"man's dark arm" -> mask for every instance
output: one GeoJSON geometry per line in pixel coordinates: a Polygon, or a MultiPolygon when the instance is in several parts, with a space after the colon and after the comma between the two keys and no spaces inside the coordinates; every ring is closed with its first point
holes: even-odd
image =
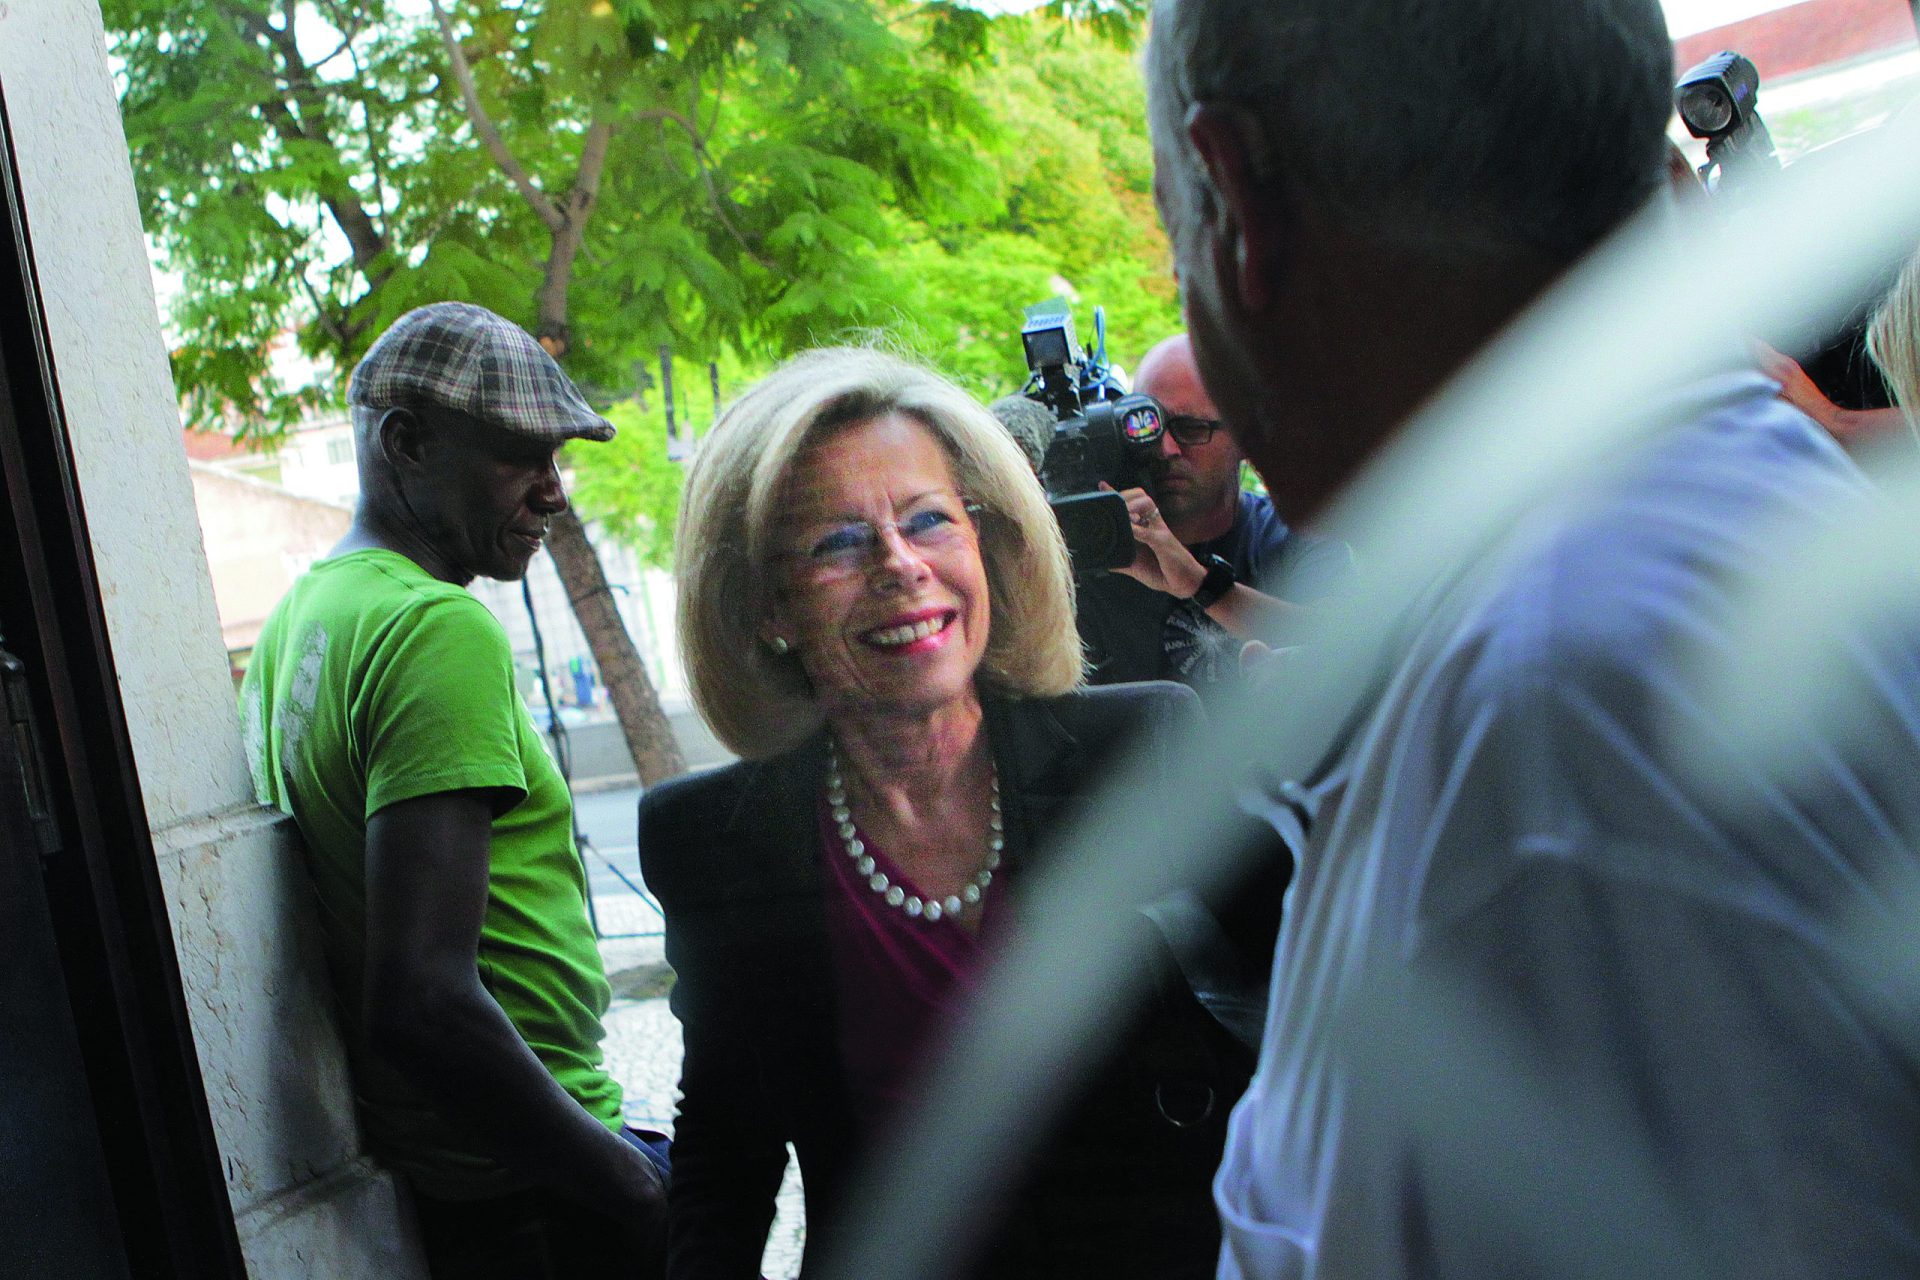
{"type": "Polygon", "coordinates": [[[465,790],[419,797],[387,806],[369,819],[367,842],[367,951],[363,1012],[373,1048],[447,1112],[472,1125],[508,1166],[648,1236],[664,1216],[664,1190],[646,1158],[584,1109],[556,1083],[479,980],[476,956],[487,896],[492,808],[489,791],[465,790]]]}

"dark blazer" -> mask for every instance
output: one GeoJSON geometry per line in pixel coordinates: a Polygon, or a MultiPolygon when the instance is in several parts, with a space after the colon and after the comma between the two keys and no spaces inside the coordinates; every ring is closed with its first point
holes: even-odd
{"type": "MultiPolygon", "coordinates": [[[[642,872],[665,910],[667,957],[678,977],[670,1002],[684,1029],[685,1048],[670,1197],[672,1277],[756,1277],[790,1141],[801,1163],[807,1206],[806,1268],[817,1265],[860,1155],[860,1136],[837,1046],[836,993],[823,912],[823,870],[817,819],[825,750],[823,734],[787,755],[680,779],[650,791],[641,801],[639,841],[642,872]]],[[[1219,1236],[1209,1183],[1220,1156],[1227,1113],[1251,1074],[1252,1055],[1204,1013],[1142,916],[1158,968],[1150,994],[1108,1046],[1102,1065],[1049,1136],[976,1273],[987,1277],[1213,1276],[1219,1236]]],[[[1120,745],[1143,737],[1168,744],[1191,729],[1199,713],[1191,690],[1159,683],[1084,690],[1059,699],[986,702],[987,727],[1002,786],[1009,892],[1018,897],[1037,850],[1120,745]]]]}

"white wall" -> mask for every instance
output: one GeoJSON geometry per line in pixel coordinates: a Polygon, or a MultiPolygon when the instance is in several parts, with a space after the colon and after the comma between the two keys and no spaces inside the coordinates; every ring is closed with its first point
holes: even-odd
{"type": "Polygon", "coordinates": [[[350,420],[343,414],[332,414],[304,425],[283,443],[277,455],[280,467],[280,484],[296,494],[352,507],[358,495],[358,475],[352,452],[353,438],[350,420]]]}
{"type": "Polygon", "coordinates": [[[285,821],[253,805],[200,536],[96,0],[0,0],[0,90],[6,97],[50,339],[145,804],[158,851],[199,1053],[245,1254],[259,1279],[411,1277],[422,1272],[388,1177],[363,1160],[305,900],[304,876],[285,821]]]}
{"type": "Polygon", "coordinates": [[[295,495],[284,489],[202,463],[190,462],[190,476],[225,649],[252,647],[268,614],[297,579],[344,536],[353,517],[351,508],[295,495]]]}

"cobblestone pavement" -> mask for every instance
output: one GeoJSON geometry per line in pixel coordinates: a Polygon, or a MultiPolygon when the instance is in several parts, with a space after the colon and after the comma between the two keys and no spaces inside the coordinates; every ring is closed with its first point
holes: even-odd
{"type": "MultiPolygon", "coordinates": [[[[614,1001],[605,1021],[607,1035],[604,1044],[608,1068],[624,1089],[626,1118],[634,1126],[671,1132],[681,1056],[680,1029],[663,998],[614,1001]]],[[[767,1280],[789,1280],[798,1274],[804,1238],[804,1224],[796,1162],[790,1160],[762,1265],[767,1280]]],[[[606,940],[601,946],[609,973],[662,961],[661,940],[656,938],[606,940]]]]}

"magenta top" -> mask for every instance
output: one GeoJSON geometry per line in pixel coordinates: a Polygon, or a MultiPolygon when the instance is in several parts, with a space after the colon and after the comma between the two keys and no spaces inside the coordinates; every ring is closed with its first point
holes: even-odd
{"type": "MultiPolygon", "coordinates": [[[[855,1112],[871,1127],[882,1123],[911,1092],[944,1027],[974,989],[1006,917],[1002,896],[1005,867],[998,871],[981,904],[967,911],[987,910],[976,933],[947,918],[932,923],[887,904],[853,866],[824,799],[819,807],[819,829],[825,862],[825,918],[837,995],[837,1039],[855,1112]]],[[[864,832],[858,835],[879,871],[911,895],[926,896],[864,832]]]]}

